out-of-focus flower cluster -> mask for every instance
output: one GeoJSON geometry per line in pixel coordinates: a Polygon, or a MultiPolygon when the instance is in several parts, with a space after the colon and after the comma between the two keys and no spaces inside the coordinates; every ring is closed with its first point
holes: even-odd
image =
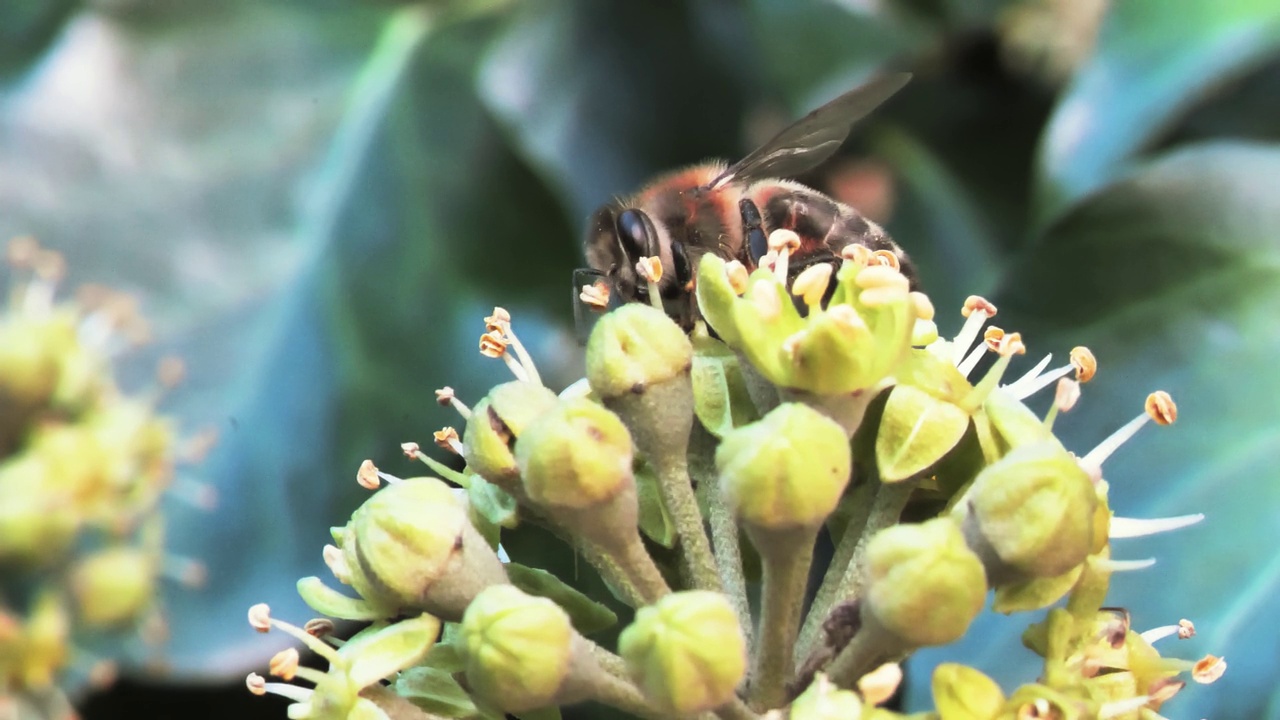
{"type": "MultiPolygon", "coordinates": [[[[165,635],[158,588],[166,577],[190,584],[201,581],[201,565],[164,554],[161,497],[175,493],[202,504],[212,501],[207,489],[189,480],[175,482],[179,451],[174,424],[154,411],[165,390],[181,380],[182,364],[173,358],[162,361],[153,387],[132,396],[121,391],[111,376],[111,357],[147,339],[147,330],[131,297],[100,287],[84,287],[74,300],[60,301],[55,290],[65,271],[61,255],[21,238],[8,245],[8,301],[0,316],[0,714],[9,717],[63,717],[70,713],[63,690],[110,682],[116,672],[116,657],[106,653],[123,642],[158,642],[165,635]]],[[[183,459],[196,459],[208,438],[192,439],[183,459]]]]}
{"type": "MultiPolygon", "coordinates": [[[[321,615],[372,623],[346,643],[332,638],[333,621],[319,618],[300,628],[272,618],[264,605],[249,611],[255,629],[289,631],[329,662],[328,672],[302,667],[293,648],[272,659],[271,674],[314,684],[314,689],[249,676],[249,689],[291,697],[290,718],[553,718],[559,706],[593,700],[644,718],[680,717],[842,719],[901,717],[883,706],[901,682],[900,662],[915,650],[960,639],[990,596],[1000,613],[1052,610],[1026,631],[1025,644],[1044,660],[1040,681],[1006,692],[972,666],[942,665],[932,677],[937,719],[1150,718],[1191,679],[1212,682],[1226,667],[1213,656],[1194,662],[1163,657],[1153,645],[1164,636],[1193,634],[1189,621],[1141,632],[1130,629],[1127,612],[1103,606],[1111,574],[1151,564],[1113,558],[1112,540],[1180,528],[1199,516],[1139,521],[1112,515],[1103,468],[1106,459],[1145,422],[1173,423],[1177,407],[1163,391],[1150,394],[1143,412],[1092,451],[1074,455],[1052,434],[1056,416],[1071,409],[1097,368],[1092,352],[1078,347],[1056,368],[1048,357],[1009,383],[1009,364],[1026,350],[1019,334],[986,325],[997,309],[982,298],[969,298],[955,338],[940,340],[929,298],[912,290],[894,255],[850,245],[837,261],[787,270],[796,239],[777,230],[758,270],[705,255],[695,280],[701,323],[689,336],[658,307],[631,303],[603,314],[589,336],[585,380],[557,394],[543,385],[506,312],[496,308],[479,343],[483,354],[506,361],[514,376],[470,408],[445,387],[436,399],[460,413],[467,427],[436,432],[437,445],[464,458],[465,469],[454,471],[409,442],[402,449],[431,469],[430,477],[394,479],[366,460],[356,479],[375,493],[333,536],[322,557],[347,594],[312,576],[298,581],[299,593],[321,615]],[[502,532],[524,521],[546,527],[589,563],[634,615],[610,649],[591,638],[618,621],[613,611],[541,570],[505,561],[502,532]],[[836,548],[815,594],[806,595],[815,545],[824,534],[836,548]],[[1047,415],[1038,417],[1022,401],[1046,388],[1055,393],[1047,415]]],[[[648,257],[636,269],[656,299],[663,266],[648,257]]],[[[609,287],[584,287],[582,302],[607,308],[609,287]]]]}

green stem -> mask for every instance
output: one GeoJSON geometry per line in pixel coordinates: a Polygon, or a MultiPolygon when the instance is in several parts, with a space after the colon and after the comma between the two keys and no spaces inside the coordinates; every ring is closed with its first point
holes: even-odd
{"type": "Polygon", "coordinates": [[[898,523],[910,497],[917,484],[916,480],[906,480],[894,483],[881,483],[877,489],[865,527],[859,537],[852,560],[846,568],[837,589],[836,595],[840,602],[849,601],[861,596],[865,579],[865,560],[871,538],[880,531],[898,523]]]}
{"type": "Polygon", "coordinates": [[[735,697],[732,701],[718,708],[714,712],[715,716],[723,720],[758,720],[760,716],[754,712],[739,698],[735,697]]]}
{"type": "Polygon", "coordinates": [[[759,641],[754,654],[750,698],[752,706],[765,709],[778,708],[786,702],[786,684],[794,674],[794,645],[801,618],[807,579],[812,558],[816,527],[781,531],[764,531],[748,527],[748,533],[761,555],[763,564],[762,602],[759,641]]]}
{"type": "Polygon", "coordinates": [[[870,623],[865,625],[838,654],[825,670],[830,679],[838,686],[846,688],[854,688],[859,678],[900,654],[900,650],[894,648],[898,644],[881,631],[877,631],[870,623]]]}
{"type": "Polygon", "coordinates": [[[714,558],[725,593],[738,617],[747,647],[753,647],[753,627],[743,567],[738,524],[719,491],[714,464],[714,451],[717,440],[699,423],[694,427],[690,442],[689,463],[690,473],[707,500],[714,558]]]}
{"type": "MultiPolygon", "coordinates": [[[[867,518],[856,538],[852,556],[843,568],[832,597],[825,610],[818,611],[817,604],[810,614],[811,632],[806,638],[809,646],[800,648],[798,655],[812,659],[818,650],[817,641],[822,622],[835,604],[850,602],[861,596],[865,582],[865,560],[871,538],[880,531],[897,524],[917,482],[913,479],[889,484],[876,482],[875,495],[868,511],[867,518]]],[[[845,544],[854,529],[852,524],[841,539],[841,545],[845,544]]]]}
{"type": "Polygon", "coordinates": [[[693,489],[686,458],[682,455],[668,454],[664,457],[651,458],[651,462],[657,461],[658,483],[662,499],[672,519],[680,538],[681,557],[686,571],[697,589],[723,592],[723,588],[693,489]]]}
{"type": "Polygon", "coordinates": [[[610,586],[616,590],[624,602],[634,608],[643,607],[670,593],[670,588],[637,536],[636,542],[626,544],[618,548],[609,548],[579,538],[575,544],[576,548],[610,586]]]}
{"type": "Polygon", "coordinates": [[[800,630],[795,652],[797,662],[809,653],[827,615],[839,598],[838,591],[846,569],[852,563],[856,549],[872,512],[872,494],[879,485],[873,481],[864,483],[855,488],[846,500],[853,509],[842,532],[831,561],[826,570],[822,582],[800,630]]]}
{"type": "Polygon", "coordinates": [[[595,700],[641,718],[656,720],[670,720],[669,716],[648,703],[640,691],[629,681],[615,676],[610,673],[602,673],[593,684],[593,692],[595,700]]]}

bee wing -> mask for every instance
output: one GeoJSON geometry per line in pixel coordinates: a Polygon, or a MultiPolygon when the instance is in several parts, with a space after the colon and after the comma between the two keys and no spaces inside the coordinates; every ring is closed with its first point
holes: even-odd
{"type": "Polygon", "coordinates": [[[794,176],[815,167],[834,153],[848,136],[853,125],[880,105],[905,85],[911,78],[911,73],[892,73],[881,75],[821,106],[782,131],[772,139],[730,167],[709,185],[713,190],[731,182],[747,182],[761,178],[794,176]]]}

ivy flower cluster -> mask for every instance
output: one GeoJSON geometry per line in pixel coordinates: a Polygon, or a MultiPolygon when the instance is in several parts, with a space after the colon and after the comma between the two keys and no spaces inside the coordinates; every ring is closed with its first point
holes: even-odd
{"type": "MultiPolygon", "coordinates": [[[[314,687],[248,677],[250,690],[287,696],[292,718],[556,718],[561,707],[591,700],[642,718],[848,720],[905,717],[885,707],[903,678],[900,663],[915,650],[959,640],[990,597],[999,613],[1036,613],[1023,641],[1044,663],[1038,682],[1005,691],[975,667],[941,665],[931,677],[935,710],[919,716],[952,720],[1153,719],[1189,679],[1210,683],[1226,669],[1220,657],[1191,661],[1162,656],[1157,641],[1194,632],[1188,620],[1143,632],[1130,627],[1127,612],[1104,606],[1111,575],[1151,564],[1114,557],[1112,541],[1184,527],[1200,516],[1137,521],[1112,514],[1104,470],[1107,458],[1145,423],[1172,424],[1177,408],[1167,393],[1152,392],[1141,414],[1091,451],[1073,455],[1052,433],[1056,416],[1073,408],[1098,364],[1082,346],[1057,368],[1048,357],[1009,382],[1009,364],[1026,350],[1020,335],[989,325],[997,309],[981,297],[968,298],[958,334],[940,339],[930,299],[910,288],[893,255],[850,245],[836,263],[787,270],[796,237],[779,230],[757,270],[707,254],[700,262],[695,287],[702,322],[688,335],[656,304],[631,303],[603,313],[586,343],[586,378],[557,394],[545,386],[503,309],[487,318],[480,352],[507,364],[513,376],[469,408],[447,387],[435,393],[466,425],[436,432],[436,445],[466,461],[458,472],[409,442],[403,451],[429,468],[428,476],[400,480],[365,462],[356,479],[374,493],[333,536],[322,557],[345,593],[314,576],[298,581],[299,594],[322,616],[371,623],[349,641],[336,640],[326,617],[299,628],[273,619],[264,605],[249,611],[255,629],[288,631],[330,663],[327,671],[299,668],[296,649],[273,658],[270,673],[314,687]],[[543,570],[507,561],[502,534],[521,522],[546,527],[599,573],[629,618],[611,648],[600,642],[619,615],[543,570]],[[817,544],[825,536],[835,548],[814,594],[806,592],[817,544]],[[1045,417],[1032,413],[1023,400],[1050,387],[1055,397],[1045,417]]],[[[647,257],[636,267],[655,300],[663,266],[647,257]]],[[[601,284],[582,288],[582,302],[606,310],[610,288],[601,284]]]]}
{"type": "Polygon", "coordinates": [[[172,422],[156,412],[157,403],[183,376],[181,361],[163,359],[152,387],[134,395],[123,393],[111,376],[111,359],[148,338],[148,331],[132,297],[100,287],[83,287],[73,301],[59,301],[56,289],[66,270],[62,256],[24,237],[8,245],[9,297],[0,319],[0,714],[9,717],[71,717],[65,691],[88,683],[101,686],[115,677],[117,658],[103,651],[140,639],[156,646],[165,635],[159,587],[164,580],[197,585],[204,575],[200,563],[165,553],[162,498],[173,495],[204,506],[213,501],[208,488],[179,474],[179,464],[197,461],[211,438],[204,436],[181,441],[172,422]]]}

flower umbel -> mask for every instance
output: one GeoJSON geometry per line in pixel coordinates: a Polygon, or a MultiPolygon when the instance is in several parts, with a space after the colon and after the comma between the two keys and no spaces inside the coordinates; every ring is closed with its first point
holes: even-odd
{"type": "MultiPolygon", "coordinates": [[[[1077,346],[1059,367],[1048,356],[1011,382],[1005,377],[1028,345],[1019,332],[986,326],[996,307],[978,296],[967,299],[958,335],[941,340],[933,303],[910,286],[894,254],[852,245],[834,262],[795,266],[799,238],[779,230],[756,270],[704,255],[695,282],[702,323],[688,335],[655,304],[627,304],[600,317],[586,348],[587,379],[558,395],[545,386],[504,310],[486,318],[481,352],[504,361],[514,376],[469,408],[446,386],[434,398],[466,420],[463,434],[448,427],[434,435],[440,452],[461,456],[467,466],[453,469],[412,441],[402,451],[440,477],[400,480],[366,462],[356,474],[361,486],[379,491],[340,529],[322,555],[336,578],[360,595],[352,598],[307,577],[298,588],[311,607],[329,616],[374,621],[374,626],[334,651],[328,624],[309,622],[325,640],[254,614],[255,627],[285,629],[331,662],[329,672],[308,671],[287,651],[270,663],[273,674],[315,683],[314,691],[250,678],[250,688],[297,699],[291,717],[495,718],[594,700],[642,718],[688,717],[880,720],[902,716],[883,707],[902,683],[902,661],[916,649],[961,639],[993,590],[997,612],[1028,612],[1066,601],[1028,629],[1024,643],[1044,660],[1039,681],[1006,692],[978,670],[961,664],[940,665],[931,681],[939,719],[1150,718],[1191,680],[1208,683],[1223,673],[1226,662],[1211,655],[1196,663],[1162,657],[1153,645],[1163,637],[1192,633],[1189,621],[1140,633],[1129,628],[1127,613],[1103,606],[1112,573],[1148,566],[1152,561],[1114,559],[1112,540],[1182,528],[1201,516],[1138,520],[1113,515],[1102,465],[1141,425],[1173,423],[1178,409],[1167,392],[1152,393],[1141,415],[1091,451],[1074,456],[1053,433],[1056,416],[1074,409],[1099,366],[1091,351],[1077,346]],[[590,639],[616,621],[617,614],[548,572],[498,559],[521,536],[502,535],[527,521],[562,539],[634,615],[613,652],[590,639]],[[816,544],[825,532],[836,547],[812,601],[805,598],[816,544]],[[1035,414],[1023,401],[1050,386],[1054,394],[1047,415],[1035,414]],[[445,621],[439,642],[431,615],[445,621]]],[[[635,267],[651,298],[659,301],[662,263],[652,256],[635,267]]],[[[607,290],[585,287],[582,300],[604,310],[607,290]]]]}

